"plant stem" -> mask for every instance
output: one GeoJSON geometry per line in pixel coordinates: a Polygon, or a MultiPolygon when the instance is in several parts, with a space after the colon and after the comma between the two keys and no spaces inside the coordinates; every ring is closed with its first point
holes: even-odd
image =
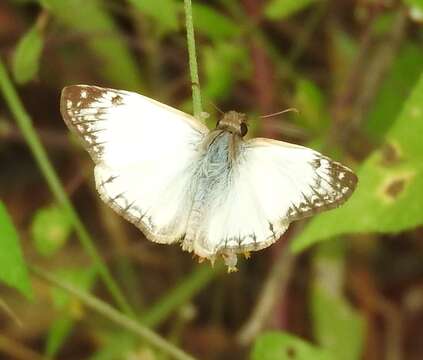
{"type": "Polygon", "coordinates": [[[156,327],[173,312],[178,309],[198,292],[202,289],[218,274],[225,268],[219,263],[213,268],[209,266],[199,266],[187,277],[183,281],[183,282],[171,290],[165,295],[143,315],[141,317],[141,322],[150,327],[156,327]]]}
{"type": "Polygon", "coordinates": [[[194,116],[199,120],[202,112],[201,95],[197,63],[195,42],[194,33],[193,19],[192,12],[192,5],[191,0],[184,0],[184,5],[186,21],[187,40],[189,57],[189,63],[192,86],[193,110],[194,116]]]}
{"type": "Polygon", "coordinates": [[[33,266],[29,266],[32,273],[53,285],[64,290],[79,299],[84,305],[100,314],[129,331],[131,331],[143,340],[147,342],[161,351],[171,356],[175,359],[182,360],[195,360],[194,358],[146,327],[140,324],[134,320],[120,313],[108,304],[104,302],[60,279],[40,268],[33,266]]]}
{"type": "Polygon", "coordinates": [[[57,201],[63,208],[66,212],[73,225],[82,245],[87,253],[91,256],[96,268],[108,289],[118,305],[125,313],[132,316],[133,313],[102,259],[96,249],[93,241],[71,203],[59,179],[33,126],[32,121],[25,109],[9,77],[5,67],[0,58],[0,89],[11,112],[14,116],[17,123],[34,157],[36,162],[47,182],[50,189],[57,201]]]}
{"type": "Polygon", "coordinates": [[[243,346],[250,344],[255,339],[271,316],[276,304],[284,297],[291,277],[295,262],[296,257],[287,246],[282,246],[278,257],[273,265],[269,274],[258,297],[258,300],[255,306],[252,310],[250,318],[247,321],[242,327],[237,336],[238,343],[243,346]]]}
{"type": "Polygon", "coordinates": [[[10,359],[11,358],[19,360],[47,360],[45,357],[31,349],[22,343],[8,336],[0,334],[0,351],[2,354],[10,359]]]}
{"type": "Polygon", "coordinates": [[[17,325],[20,327],[24,326],[23,325],[22,322],[16,314],[2,298],[0,298],[0,310],[1,310],[7,314],[15,323],[17,325]]]}

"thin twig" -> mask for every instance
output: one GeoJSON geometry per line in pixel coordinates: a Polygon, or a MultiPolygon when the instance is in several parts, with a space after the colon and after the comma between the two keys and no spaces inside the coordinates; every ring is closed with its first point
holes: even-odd
{"type": "Polygon", "coordinates": [[[407,22],[407,15],[406,10],[402,9],[396,16],[396,18],[386,39],[374,50],[375,37],[371,22],[363,35],[359,52],[353,64],[344,89],[337,98],[333,107],[333,117],[332,138],[338,143],[343,144],[348,143],[347,139],[355,132],[359,129],[361,124],[364,119],[370,105],[374,99],[378,91],[386,73],[392,64],[403,40],[407,22]]]}
{"type": "Polygon", "coordinates": [[[0,310],[3,310],[18,326],[22,327],[22,322],[18,317],[16,314],[1,297],[0,299],[0,310]]]}
{"type": "Polygon", "coordinates": [[[90,308],[125,329],[135,334],[141,339],[162,352],[167,354],[178,360],[195,360],[195,358],[186,353],[151,330],[132,319],[119,312],[108,304],[98,299],[70,284],[62,280],[57,278],[53,275],[38,267],[30,266],[30,269],[33,274],[44,280],[54,286],[64,290],[74,296],[83,303],[86,307],[90,308]]]}
{"type": "Polygon", "coordinates": [[[18,360],[48,360],[44,357],[33,350],[27,347],[23,344],[16,341],[6,336],[0,335],[0,351],[6,354],[12,358],[18,360]]]}
{"type": "Polygon", "coordinates": [[[284,245],[281,250],[282,252],[273,266],[260,294],[259,298],[250,318],[237,334],[237,339],[240,344],[245,346],[252,342],[260,331],[264,328],[271,315],[274,308],[285,292],[290,279],[291,271],[294,265],[296,257],[290,250],[288,246],[284,245]]]}
{"type": "Polygon", "coordinates": [[[358,95],[353,110],[352,108],[351,122],[350,126],[354,129],[359,129],[369,109],[369,107],[377,94],[381,84],[385,78],[386,72],[389,70],[393,63],[402,43],[405,33],[407,21],[407,14],[405,10],[398,13],[389,33],[386,40],[382,42],[375,52],[373,56],[366,66],[366,73],[362,83],[361,90],[358,95]]]}
{"type": "Polygon", "coordinates": [[[194,33],[193,19],[192,12],[192,5],[191,0],[184,0],[184,5],[186,21],[187,41],[189,57],[189,63],[192,86],[193,107],[193,111],[194,115],[197,119],[201,119],[202,110],[201,95],[197,63],[195,42],[194,33]]]}
{"type": "Polygon", "coordinates": [[[306,20],[301,32],[300,31],[298,36],[295,36],[295,42],[292,48],[289,53],[288,57],[288,61],[293,67],[295,63],[296,64],[309,44],[311,39],[327,9],[328,3],[327,1],[321,2],[306,20]]]}
{"type": "Polygon", "coordinates": [[[33,126],[32,120],[26,111],[12,83],[4,65],[0,58],[0,89],[11,112],[14,116],[17,123],[34,157],[37,164],[46,180],[51,191],[55,197],[57,202],[63,207],[72,223],[85,250],[91,257],[103,281],[118,305],[125,313],[132,316],[133,312],[125,299],[98,252],[90,235],[81,221],[77,213],[69,199],[61,183],[33,126]]]}
{"type": "Polygon", "coordinates": [[[350,287],[357,299],[359,308],[366,313],[382,317],[385,325],[385,359],[390,360],[400,360],[404,359],[404,349],[403,351],[405,333],[404,328],[404,321],[402,309],[382,295],[376,286],[374,278],[366,271],[359,269],[355,269],[349,280],[350,287]]]}

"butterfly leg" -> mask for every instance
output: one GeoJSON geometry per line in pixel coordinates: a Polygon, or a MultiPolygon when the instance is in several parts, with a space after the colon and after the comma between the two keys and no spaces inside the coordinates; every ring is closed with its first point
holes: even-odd
{"type": "Polygon", "coordinates": [[[233,250],[229,250],[227,251],[222,253],[222,257],[225,263],[225,265],[229,268],[227,269],[228,273],[229,273],[238,271],[237,264],[237,255],[233,250]]]}
{"type": "Polygon", "coordinates": [[[181,248],[182,246],[183,251],[192,252],[193,250],[193,242],[192,238],[188,238],[185,236],[181,243],[181,248]]]}

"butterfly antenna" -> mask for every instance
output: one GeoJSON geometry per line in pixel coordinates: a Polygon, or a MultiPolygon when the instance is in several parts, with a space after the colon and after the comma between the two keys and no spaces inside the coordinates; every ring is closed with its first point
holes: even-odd
{"type": "Polygon", "coordinates": [[[215,109],[216,110],[221,114],[223,115],[224,113],[214,102],[209,100],[210,103],[215,109]]]}
{"type": "Polygon", "coordinates": [[[298,114],[299,114],[299,110],[295,108],[289,108],[281,111],[266,115],[262,116],[259,117],[262,118],[267,118],[272,117],[283,114],[289,112],[294,112],[298,114]]]}

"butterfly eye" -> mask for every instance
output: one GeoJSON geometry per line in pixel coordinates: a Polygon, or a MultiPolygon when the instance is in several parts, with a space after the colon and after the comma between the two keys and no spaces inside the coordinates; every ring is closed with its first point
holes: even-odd
{"type": "Polygon", "coordinates": [[[248,130],[248,128],[246,124],[245,123],[241,123],[240,127],[241,137],[243,137],[247,134],[248,130]]]}

